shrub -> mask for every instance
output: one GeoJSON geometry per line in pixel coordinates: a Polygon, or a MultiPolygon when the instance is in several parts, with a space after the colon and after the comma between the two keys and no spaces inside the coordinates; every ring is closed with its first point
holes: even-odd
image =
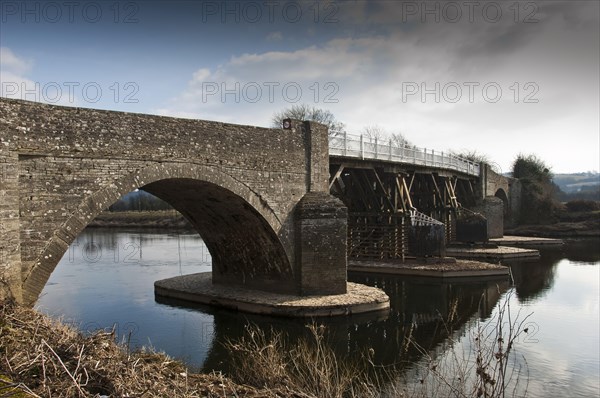
{"type": "Polygon", "coordinates": [[[544,224],[556,221],[555,214],[561,207],[556,197],[560,190],[552,181],[552,175],[549,167],[540,159],[534,155],[523,155],[521,153],[513,163],[512,170],[513,177],[517,178],[521,181],[522,187],[522,197],[519,223],[524,224],[544,224]]]}
{"type": "Polygon", "coordinates": [[[600,210],[600,202],[591,200],[573,200],[566,203],[566,207],[569,212],[582,212],[595,211],[600,210]]]}

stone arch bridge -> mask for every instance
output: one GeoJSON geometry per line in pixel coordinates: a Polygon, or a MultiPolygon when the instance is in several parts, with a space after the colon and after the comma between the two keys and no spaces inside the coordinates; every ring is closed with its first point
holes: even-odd
{"type": "Polygon", "coordinates": [[[328,144],[326,127],[313,123],[292,122],[292,129],[270,129],[213,122],[88,109],[60,107],[18,100],[0,99],[0,299],[7,296],[27,304],[34,303],[53,270],[71,243],[93,218],[123,195],[137,188],[150,192],[169,203],[189,220],[205,241],[213,260],[213,282],[298,295],[346,293],[346,207],[328,193],[328,144]]]}
{"type": "Polygon", "coordinates": [[[519,182],[497,174],[488,166],[430,149],[398,146],[347,135],[329,138],[326,126],[308,122],[293,121],[290,129],[271,129],[212,122],[98,110],[60,107],[18,100],[0,99],[0,301],[5,295],[28,304],[34,303],[49,277],[70,244],[94,217],[129,191],[139,188],[158,196],[183,214],[201,235],[213,259],[213,282],[262,290],[300,295],[345,293],[347,256],[404,258],[407,251],[404,228],[408,210],[415,209],[446,223],[447,240],[452,240],[453,216],[460,205],[477,211],[487,216],[489,237],[501,237],[505,219],[509,222],[519,213],[519,182]]]}

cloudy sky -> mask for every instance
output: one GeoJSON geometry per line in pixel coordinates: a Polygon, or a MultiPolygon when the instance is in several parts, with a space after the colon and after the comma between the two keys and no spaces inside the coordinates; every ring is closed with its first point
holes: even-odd
{"type": "Polygon", "coordinates": [[[59,104],[223,121],[269,127],[272,113],[295,104],[303,103],[330,110],[346,127],[348,133],[358,133],[367,126],[377,125],[391,133],[399,132],[416,145],[439,150],[474,150],[486,155],[506,172],[517,153],[534,153],[551,165],[554,172],[576,172],[600,169],[599,96],[600,1],[587,1],[293,1],[277,0],[245,1],[1,1],[0,6],[0,96],[59,104]]]}

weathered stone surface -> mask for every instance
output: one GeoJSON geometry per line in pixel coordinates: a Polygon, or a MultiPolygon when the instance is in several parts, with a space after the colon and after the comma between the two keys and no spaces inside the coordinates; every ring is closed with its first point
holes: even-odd
{"type": "Polygon", "coordinates": [[[347,263],[347,256],[339,253],[346,253],[347,247],[346,235],[347,231],[347,209],[340,200],[324,192],[309,192],[301,199],[296,208],[295,214],[297,226],[296,239],[296,262],[299,266],[299,283],[301,293],[305,295],[322,294],[342,294],[346,292],[347,263]]]}
{"type": "Polygon", "coordinates": [[[504,203],[499,197],[491,196],[483,199],[480,205],[476,206],[473,210],[483,215],[487,220],[487,230],[488,238],[499,238],[503,236],[504,216],[504,203]]]}
{"type": "MultiPolygon", "coordinates": [[[[61,107],[17,100],[0,99],[0,176],[1,265],[0,278],[10,280],[17,290],[6,293],[20,298],[16,281],[23,280],[23,301],[33,303],[67,247],[94,217],[123,195],[137,188],[146,190],[166,200],[188,218],[205,240],[214,261],[214,282],[292,293],[314,291],[303,288],[302,267],[311,265],[308,258],[297,264],[296,226],[294,211],[296,204],[309,191],[328,193],[328,154],[327,127],[312,123],[293,121],[291,130],[271,129],[200,120],[193,120],[98,110],[61,107]]],[[[345,238],[345,219],[334,217],[334,227],[322,227],[321,232],[343,234],[329,239],[336,241],[345,238]]],[[[327,251],[326,257],[345,257],[345,248],[338,243],[327,251]]],[[[345,283],[345,276],[336,271],[325,278],[340,278],[338,284],[345,283]]],[[[321,262],[314,272],[326,272],[329,263],[321,262]]]]}
{"type": "Polygon", "coordinates": [[[488,226],[489,238],[502,237],[505,223],[508,225],[512,225],[518,216],[521,201],[520,190],[520,185],[517,179],[506,177],[495,172],[488,164],[482,163],[481,172],[478,189],[479,193],[479,202],[477,208],[472,209],[483,214],[488,220],[488,226]],[[496,202],[484,202],[492,197],[496,197],[501,201],[502,207],[502,214],[497,214],[496,202]],[[492,219],[488,218],[488,212],[492,219]]]}
{"type": "Polygon", "coordinates": [[[18,180],[17,155],[11,153],[4,147],[0,144],[0,302],[8,298],[16,299],[18,301],[22,300],[21,281],[20,242],[19,217],[19,201],[18,180]]]}
{"type": "Polygon", "coordinates": [[[315,295],[307,297],[300,297],[293,295],[277,294],[227,286],[211,284],[211,273],[196,273],[162,280],[155,282],[155,294],[160,297],[182,300],[195,303],[208,304],[241,311],[274,316],[291,317],[324,317],[354,315],[371,312],[389,312],[389,297],[380,289],[354,283],[347,283],[348,287],[343,294],[325,295],[315,295]]]}

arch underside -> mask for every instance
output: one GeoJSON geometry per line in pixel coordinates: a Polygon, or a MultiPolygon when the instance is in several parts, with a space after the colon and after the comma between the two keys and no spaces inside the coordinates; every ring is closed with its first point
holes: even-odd
{"type": "Polygon", "coordinates": [[[502,200],[503,203],[504,215],[507,216],[509,212],[509,200],[507,195],[504,189],[500,188],[498,189],[497,189],[494,195],[496,197],[502,200]]]}
{"type": "Polygon", "coordinates": [[[272,291],[292,292],[295,288],[291,267],[281,244],[269,224],[244,200],[230,191],[208,182],[188,179],[166,179],[149,184],[140,188],[169,203],[189,220],[202,237],[212,256],[213,282],[239,285],[272,291]]]}
{"type": "Polygon", "coordinates": [[[63,255],[82,230],[100,213],[125,194],[137,188],[142,189],[166,201],[186,217],[202,237],[212,256],[214,282],[276,292],[296,293],[297,287],[290,259],[293,255],[293,247],[278,237],[282,223],[277,215],[263,198],[254,193],[249,187],[216,168],[191,164],[173,163],[154,163],[132,173],[130,172],[97,187],[81,187],[82,192],[93,191],[84,197],[76,210],[67,216],[61,226],[52,236],[30,270],[23,277],[23,301],[30,306],[34,303],[63,255]]]}

